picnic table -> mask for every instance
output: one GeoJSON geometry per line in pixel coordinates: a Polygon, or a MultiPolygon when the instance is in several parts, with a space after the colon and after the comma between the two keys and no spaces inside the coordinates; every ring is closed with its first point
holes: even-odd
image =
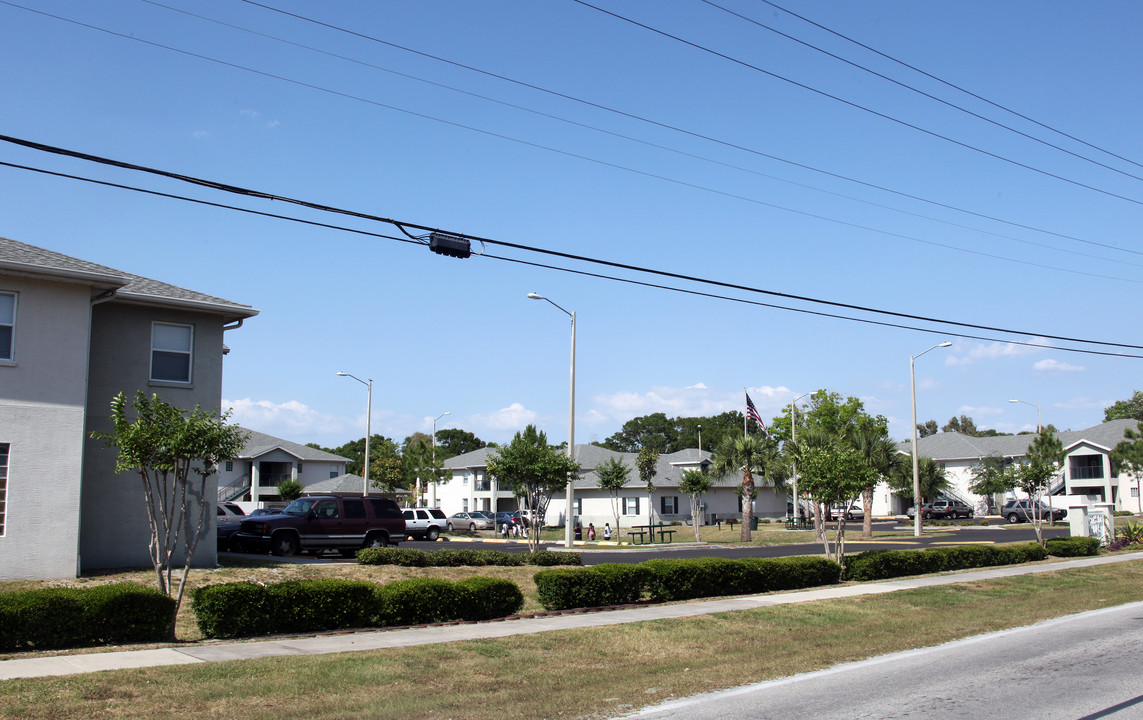
{"type": "Polygon", "coordinates": [[[795,530],[793,529],[804,530],[814,529],[814,525],[813,518],[802,515],[795,520],[793,516],[786,517],[785,524],[786,529],[795,530]]]}
{"type": "Polygon", "coordinates": [[[633,544],[656,543],[655,534],[659,536],[658,542],[663,543],[671,543],[676,530],[670,529],[668,525],[660,523],[659,524],[637,525],[632,527],[628,530],[628,534],[633,544]]]}

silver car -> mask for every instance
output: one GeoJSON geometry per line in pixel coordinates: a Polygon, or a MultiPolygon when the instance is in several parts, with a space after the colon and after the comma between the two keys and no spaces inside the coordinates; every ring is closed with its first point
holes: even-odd
{"type": "Polygon", "coordinates": [[[447,530],[451,532],[457,530],[466,530],[473,532],[477,530],[492,529],[494,526],[494,520],[486,514],[480,511],[462,512],[456,513],[448,518],[447,523],[447,530]]]}

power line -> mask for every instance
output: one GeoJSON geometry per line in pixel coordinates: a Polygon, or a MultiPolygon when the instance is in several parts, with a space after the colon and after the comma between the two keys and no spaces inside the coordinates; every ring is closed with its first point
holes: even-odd
{"type": "Polygon", "coordinates": [[[863,43],[776,4],[770,0],[759,0],[766,4],[851,43],[942,84],[1033,124],[1105,154],[1138,167],[1143,167],[1140,163],[1101,147],[1058,129],[980,95],[863,43]]]}
{"type": "MultiPolygon", "coordinates": [[[[940,330],[794,307],[638,280],[515,258],[482,253],[478,257],[654,289],[772,309],[895,329],[1036,348],[1091,355],[1126,358],[1143,359],[1143,355],[1069,347],[975,335],[958,331],[940,330]]],[[[310,226],[352,233],[379,239],[387,239],[408,244],[423,245],[427,243],[411,236],[405,238],[327,223],[184,196],[4,161],[0,161],[2,166],[129,191],[263,217],[293,222],[310,226]]],[[[406,227],[419,227],[408,223],[396,226],[407,235],[406,227]]],[[[744,290],[758,291],[740,286],[744,290]]]]}
{"type": "MultiPolygon", "coordinates": [[[[819,168],[673,125],[571,95],[406,46],[374,36],[299,14],[280,9],[255,0],[240,0],[245,3],[275,13],[362,39],[528,89],[698,139],[804,170],[944,209],[958,212],[990,221],[1063,239],[1131,254],[1143,255],[1143,251],[1134,250],[1058,232],[981,213],[819,168]]],[[[14,4],[6,0],[0,0],[5,4],[14,4]]]]}
{"type": "Polygon", "coordinates": [[[1132,179],[1143,181],[1143,177],[1138,176],[1042,139],[917,88],[786,33],[747,16],[718,4],[712,0],[699,0],[704,3],[725,13],[780,36],[893,84],[953,109],[1042,145],[1132,179]]]}
{"type": "MultiPolygon", "coordinates": [[[[576,261],[728,289],[892,317],[1012,335],[1022,335],[1066,342],[1143,350],[1143,345],[1093,340],[996,327],[873,308],[860,305],[756,288],[733,283],[613,261],[473,235],[457,231],[445,230],[447,234],[489,245],[494,245],[576,261]]],[[[47,145],[0,134],[0,140],[32,149],[96,163],[154,175],[234,194],[294,204],[316,210],[390,224],[405,232],[406,227],[431,233],[440,229],[418,224],[241,187],[47,145]]]]}
{"type": "Polygon", "coordinates": [[[662,36],[696,49],[826,98],[899,125],[1017,167],[1101,194],[1138,205],[1143,205],[1143,200],[1133,198],[1062,176],[987,150],[922,127],[813,87],[667,32],[611,11],[599,7],[583,0],[571,0],[574,2],[645,30],[662,36]]]}

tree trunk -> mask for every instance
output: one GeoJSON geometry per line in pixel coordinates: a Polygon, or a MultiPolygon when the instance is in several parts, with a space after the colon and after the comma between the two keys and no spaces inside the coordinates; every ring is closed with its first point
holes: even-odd
{"type": "Polygon", "coordinates": [[[752,499],[754,494],[755,485],[751,474],[748,471],[744,476],[742,484],[742,502],[741,526],[740,542],[751,542],[752,499]]]}
{"type": "Polygon", "coordinates": [[[700,504],[701,502],[699,494],[691,495],[692,524],[694,528],[695,538],[695,542],[701,542],[700,527],[700,504]]]}
{"type": "Polygon", "coordinates": [[[863,520],[862,539],[872,539],[872,519],[871,510],[873,502],[874,486],[868,486],[863,491],[862,496],[863,512],[864,510],[863,520]]]}

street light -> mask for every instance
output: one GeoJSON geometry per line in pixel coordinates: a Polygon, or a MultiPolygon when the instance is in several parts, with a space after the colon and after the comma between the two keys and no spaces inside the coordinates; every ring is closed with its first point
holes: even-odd
{"type": "MultiPolygon", "coordinates": [[[[576,313],[565,309],[549,299],[533,292],[526,295],[529,299],[546,301],[569,316],[571,321],[570,383],[569,406],[569,435],[567,453],[568,459],[573,459],[574,447],[575,391],[576,325],[576,313]]],[[[574,505],[574,475],[569,475],[566,488],[565,539],[565,546],[569,548],[573,547],[573,521],[572,516],[574,505]]]]}
{"type": "MultiPolygon", "coordinates": [[[[432,444],[432,460],[434,472],[436,472],[435,459],[435,439],[437,422],[440,418],[451,414],[451,412],[447,411],[433,419],[432,444]]],[[[431,498],[432,505],[436,507],[436,480],[434,477],[433,490],[431,498]]]]}
{"type": "MultiPolygon", "coordinates": [[[[800,515],[799,500],[797,485],[797,478],[796,461],[793,467],[792,483],[794,528],[797,528],[800,515]]],[[[804,393],[794,399],[791,403],[791,424],[792,440],[796,442],[796,402],[812,393],[804,393]]]]}
{"type": "Polygon", "coordinates": [[[912,457],[912,466],[914,493],[914,537],[922,537],[922,515],[919,470],[919,463],[917,451],[918,436],[917,429],[917,422],[915,376],[914,366],[915,360],[933,349],[951,346],[951,342],[945,341],[929,348],[915,356],[910,356],[910,370],[912,405],[912,441],[911,445],[912,457]]]}
{"type": "Polygon", "coordinates": [[[365,452],[363,472],[363,496],[369,496],[369,449],[371,430],[371,417],[372,379],[365,381],[351,374],[341,371],[337,371],[337,376],[349,377],[367,386],[368,390],[367,403],[367,419],[365,443],[365,452]]]}
{"type": "Polygon", "coordinates": [[[1042,425],[1041,406],[1030,402],[1011,398],[1010,403],[1020,403],[1027,404],[1036,408],[1037,410],[1037,434],[1041,432],[1042,425]]]}

